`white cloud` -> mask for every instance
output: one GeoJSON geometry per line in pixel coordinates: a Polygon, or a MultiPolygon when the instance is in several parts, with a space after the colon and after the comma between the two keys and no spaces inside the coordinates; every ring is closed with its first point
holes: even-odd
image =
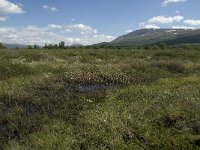
{"type": "Polygon", "coordinates": [[[178,22],[184,19],[184,17],[183,16],[179,16],[179,15],[171,17],[172,16],[168,17],[163,15],[159,16],[154,16],[154,17],[149,19],[148,22],[151,23],[152,23],[167,24],[175,22],[178,22]]]}
{"type": "Polygon", "coordinates": [[[91,30],[93,29],[89,26],[87,26],[83,24],[75,24],[70,27],[72,28],[77,29],[80,30],[78,29],[83,30],[91,30]]]}
{"type": "Polygon", "coordinates": [[[141,28],[143,28],[144,27],[146,23],[142,22],[141,24],[140,22],[138,26],[141,28]]]}
{"type": "Polygon", "coordinates": [[[88,38],[88,37],[83,38],[83,43],[84,45],[88,45],[88,43],[96,43],[105,42],[109,42],[115,39],[115,37],[103,34],[97,34],[95,35],[94,35],[88,38]]]}
{"type": "Polygon", "coordinates": [[[183,20],[185,18],[182,16],[178,15],[171,18],[173,18],[173,21],[178,21],[176,22],[183,20]]]}
{"type": "Polygon", "coordinates": [[[175,3],[186,2],[186,0],[165,0],[162,4],[163,7],[167,7],[166,6],[171,3],[175,3]]]}
{"type": "Polygon", "coordinates": [[[172,26],[173,29],[195,29],[195,27],[187,26],[172,26]]]}
{"type": "Polygon", "coordinates": [[[0,0],[0,14],[20,14],[26,12],[24,11],[23,11],[21,7],[15,4],[10,2],[7,0],[0,0]]]}
{"type": "Polygon", "coordinates": [[[8,17],[0,17],[0,21],[7,21],[8,17]]]}
{"type": "Polygon", "coordinates": [[[72,30],[81,31],[81,34],[91,34],[89,33],[97,34],[98,31],[97,30],[92,28],[92,27],[82,24],[73,24],[75,25],[66,26],[66,28],[68,28],[72,30]]]}
{"type": "Polygon", "coordinates": [[[50,24],[47,26],[51,29],[62,29],[62,26],[54,24],[50,24]]]}
{"type": "Polygon", "coordinates": [[[134,31],[132,30],[127,30],[126,33],[130,33],[134,31]]]}
{"type": "Polygon", "coordinates": [[[144,28],[149,29],[159,29],[161,28],[153,24],[148,24],[144,26],[144,28]]]}
{"type": "Polygon", "coordinates": [[[26,30],[31,31],[41,31],[41,29],[39,27],[35,26],[28,26],[27,25],[26,30]]]}
{"type": "Polygon", "coordinates": [[[139,27],[141,28],[152,29],[160,29],[160,27],[154,24],[149,24],[143,23],[139,23],[139,27]]]}
{"type": "Polygon", "coordinates": [[[90,26],[82,24],[79,24],[65,25],[49,24],[48,27],[48,29],[62,29],[62,32],[78,32],[84,35],[87,34],[96,34],[98,33],[97,29],[94,29],[90,26]]]}
{"type": "Polygon", "coordinates": [[[30,26],[18,28],[8,28],[4,27],[0,28],[0,42],[6,43],[25,44],[34,44],[43,45],[46,43],[51,43],[55,44],[60,42],[61,41],[65,41],[66,45],[70,45],[75,43],[79,43],[85,45],[87,45],[102,42],[107,42],[111,41],[116,37],[114,37],[107,35],[101,34],[97,34],[97,32],[92,32],[96,30],[89,26],[81,24],[63,25],[59,25],[51,24],[45,27],[30,26]],[[67,29],[71,31],[71,32],[64,31],[67,30],[67,29]],[[84,31],[84,34],[80,33],[84,31]]]}
{"type": "Polygon", "coordinates": [[[189,19],[191,20],[184,20],[184,23],[189,25],[198,26],[200,25],[200,20],[195,20],[189,19]]]}
{"type": "Polygon", "coordinates": [[[58,11],[58,9],[52,6],[44,5],[43,4],[43,9],[49,10],[52,11],[58,11]]]}

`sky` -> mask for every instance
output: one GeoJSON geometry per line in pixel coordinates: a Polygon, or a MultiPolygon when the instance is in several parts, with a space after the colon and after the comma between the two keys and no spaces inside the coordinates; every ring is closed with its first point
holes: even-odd
{"type": "Polygon", "coordinates": [[[120,36],[139,29],[146,28],[172,28],[176,29],[181,28],[193,29],[200,28],[200,0],[0,0],[0,42],[4,43],[21,44],[35,44],[42,45],[52,43],[54,44],[63,41],[68,45],[75,44],[81,44],[86,45],[103,42],[109,42],[120,36]]]}

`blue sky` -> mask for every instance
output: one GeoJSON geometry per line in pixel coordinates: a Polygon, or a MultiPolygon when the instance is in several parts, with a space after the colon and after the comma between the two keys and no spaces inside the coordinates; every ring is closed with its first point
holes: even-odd
{"type": "Polygon", "coordinates": [[[185,28],[194,29],[200,27],[200,18],[199,14],[200,4],[200,0],[0,0],[0,42],[44,45],[44,43],[56,43],[63,40],[68,44],[80,43],[86,45],[106,41],[110,41],[119,36],[141,28],[185,28]]]}

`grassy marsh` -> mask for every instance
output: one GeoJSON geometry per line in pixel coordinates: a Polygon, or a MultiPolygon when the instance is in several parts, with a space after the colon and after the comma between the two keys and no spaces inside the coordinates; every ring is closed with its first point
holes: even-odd
{"type": "Polygon", "coordinates": [[[29,50],[22,49],[14,50],[0,50],[0,141],[0,149],[39,149],[112,149],[200,149],[200,50],[183,50],[178,48],[173,50],[147,50],[125,49],[78,49],[56,50],[35,49],[29,50]]]}

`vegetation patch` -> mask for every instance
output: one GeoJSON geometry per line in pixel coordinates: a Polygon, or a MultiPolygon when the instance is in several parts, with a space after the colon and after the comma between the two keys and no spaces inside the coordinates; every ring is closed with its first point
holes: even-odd
{"type": "Polygon", "coordinates": [[[88,49],[80,48],[56,49],[24,49],[0,50],[1,57],[0,64],[0,149],[68,149],[200,149],[200,120],[199,116],[200,112],[200,53],[197,49],[191,50],[178,49],[153,50],[133,49],[122,48],[118,49],[100,48],[92,49],[90,46],[88,49]]]}

